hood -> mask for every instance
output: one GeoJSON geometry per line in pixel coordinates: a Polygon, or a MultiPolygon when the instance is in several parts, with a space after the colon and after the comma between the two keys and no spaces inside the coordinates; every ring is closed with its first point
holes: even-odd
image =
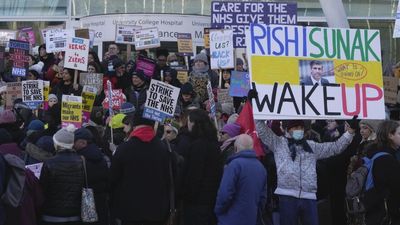
{"type": "Polygon", "coordinates": [[[130,135],[130,137],[136,137],[140,140],[144,142],[149,142],[155,137],[155,133],[153,127],[149,126],[145,126],[138,128],[132,131],[132,132],[130,135]]]}
{"type": "Polygon", "coordinates": [[[4,155],[7,154],[11,154],[19,157],[22,158],[22,151],[16,143],[7,143],[5,144],[1,144],[0,147],[0,154],[4,155]]]}
{"type": "Polygon", "coordinates": [[[227,159],[227,164],[234,160],[234,159],[241,158],[252,158],[257,159],[257,158],[256,154],[254,150],[243,150],[239,152],[234,154],[227,159]]]}
{"type": "Polygon", "coordinates": [[[52,157],[53,157],[53,154],[44,150],[40,148],[34,144],[30,143],[27,143],[27,145],[25,149],[28,154],[35,159],[40,161],[43,162],[52,157]]]}
{"type": "Polygon", "coordinates": [[[76,152],[80,155],[84,156],[86,160],[95,162],[100,161],[103,159],[103,155],[100,149],[93,143],[92,143],[85,147],[85,148],[78,151],[76,152]]]}

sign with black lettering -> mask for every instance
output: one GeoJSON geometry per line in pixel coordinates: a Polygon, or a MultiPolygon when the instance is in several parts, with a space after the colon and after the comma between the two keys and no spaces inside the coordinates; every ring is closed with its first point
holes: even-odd
{"type": "Polygon", "coordinates": [[[29,55],[30,46],[29,42],[14,40],[10,40],[9,45],[10,59],[12,62],[12,76],[25,77],[27,74],[29,66],[29,58],[28,53],[29,55]]]}
{"type": "Polygon", "coordinates": [[[27,81],[22,81],[22,99],[25,104],[29,106],[29,108],[33,109],[37,109],[40,104],[44,101],[43,89],[44,85],[42,80],[25,80],[27,81]]]}
{"type": "Polygon", "coordinates": [[[78,38],[74,37],[68,37],[67,41],[67,45],[65,53],[65,58],[64,67],[83,71],[87,71],[88,58],[89,44],[89,39],[78,38]]]}

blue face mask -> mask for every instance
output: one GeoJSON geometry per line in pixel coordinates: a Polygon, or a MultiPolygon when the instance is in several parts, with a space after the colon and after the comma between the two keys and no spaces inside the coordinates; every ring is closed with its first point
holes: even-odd
{"type": "Polygon", "coordinates": [[[293,130],[291,135],[294,140],[299,140],[303,139],[304,135],[304,130],[293,130]]]}

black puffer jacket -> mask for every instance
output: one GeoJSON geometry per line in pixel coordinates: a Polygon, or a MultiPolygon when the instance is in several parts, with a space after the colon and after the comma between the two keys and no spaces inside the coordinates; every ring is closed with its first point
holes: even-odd
{"type": "Polygon", "coordinates": [[[82,189],[84,182],[83,165],[81,157],[75,152],[71,150],[61,150],[52,158],[44,162],[40,177],[40,181],[45,198],[43,209],[43,215],[58,217],[67,217],[80,216],[81,210],[81,201],[82,189]]]}
{"type": "Polygon", "coordinates": [[[139,109],[143,110],[147,95],[148,86],[144,84],[142,87],[135,88],[132,86],[128,87],[130,88],[125,89],[124,94],[126,95],[127,99],[127,101],[133,104],[135,108],[135,109],[139,109]],[[137,96],[135,92],[139,92],[137,96]]]}

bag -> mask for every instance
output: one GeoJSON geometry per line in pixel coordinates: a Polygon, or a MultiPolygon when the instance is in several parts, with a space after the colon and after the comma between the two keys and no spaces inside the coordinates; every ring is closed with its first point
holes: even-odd
{"type": "Polygon", "coordinates": [[[390,154],[384,152],[377,153],[370,159],[366,157],[363,157],[364,164],[356,170],[348,177],[346,187],[346,200],[347,212],[350,220],[349,224],[365,224],[365,211],[366,211],[364,203],[365,192],[373,188],[374,186],[373,174],[372,173],[374,160],[382,156],[390,154]]]}
{"type": "Polygon", "coordinates": [[[83,156],[81,156],[83,163],[85,186],[82,190],[81,212],[81,216],[82,222],[97,222],[98,220],[98,215],[97,215],[95,203],[93,189],[89,188],[88,189],[87,174],[85,159],[83,156]]]}

